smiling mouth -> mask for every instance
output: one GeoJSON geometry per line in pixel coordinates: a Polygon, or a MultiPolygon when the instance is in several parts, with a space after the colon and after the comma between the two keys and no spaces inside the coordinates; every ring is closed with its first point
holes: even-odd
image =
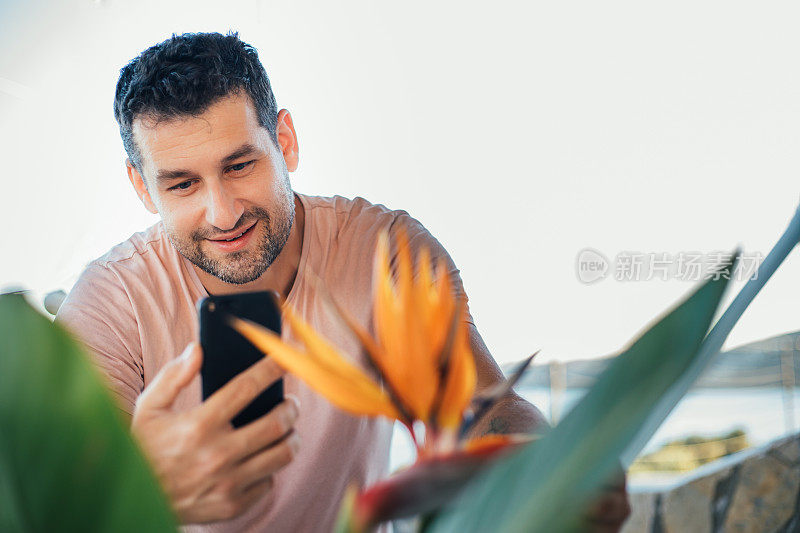
{"type": "Polygon", "coordinates": [[[233,242],[248,234],[255,227],[256,223],[253,223],[251,226],[237,235],[228,239],[207,239],[215,242],[233,242]]]}

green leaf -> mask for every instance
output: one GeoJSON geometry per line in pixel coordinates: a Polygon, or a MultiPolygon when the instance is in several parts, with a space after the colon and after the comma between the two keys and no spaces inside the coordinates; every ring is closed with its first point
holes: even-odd
{"type": "Polygon", "coordinates": [[[2,295],[0,301],[0,531],[61,531],[176,531],[176,521],[165,496],[144,457],[130,435],[115,404],[85,352],[63,329],[35,311],[21,295],[2,295]]]}
{"type": "Polygon", "coordinates": [[[749,279],[707,335],[699,352],[688,367],[658,402],[637,436],[623,455],[623,464],[630,465],[667,415],[719,353],[731,331],[755,297],[790,253],[800,242],[800,207],[799,205],[785,231],[760,265],[755,276],[749,279]]]}
{"type": "MultiPolygon", "coordinates": [[[[430,530],[437,532],[476,532],[493,531],[516,532],[546,532],[574,530],[580,528],[580,517],[595,492],[619,465],[619,456],[639,433],[655,406],[668,410],[674,407],[659,402],[663,395],[689,368],[700,349],[728,282],[726,275],[707,281],[681,304],[652,326],[614,360],[576,407],[547,435],[507,459],[500,461],[472,482],[452,506],[440,512],[430,530]]],[[[730,276],[737,253],[720,268],[730,276]]]]}

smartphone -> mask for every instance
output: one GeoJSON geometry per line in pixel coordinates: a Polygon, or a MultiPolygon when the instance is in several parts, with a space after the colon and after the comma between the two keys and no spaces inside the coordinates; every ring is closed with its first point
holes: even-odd
{"type": "MultiPolygon", "coordinates": [[[[260,351],[228,324],[226,317],[232,315],[250,320],[266,327],[280,335],[281,327],[280,311],[277,294],[273,291],[208,296],[197,303],[199,319],[200,342],[203,353],[203,359],[201,371],[202,395],[204,401],[236,376],[264,357],[260,351]]],[[[267,413],[284,399],[283,382],[282,377],[264,391],[231,420],[234,427],[241,427],[259,418],[267,413]]]]}

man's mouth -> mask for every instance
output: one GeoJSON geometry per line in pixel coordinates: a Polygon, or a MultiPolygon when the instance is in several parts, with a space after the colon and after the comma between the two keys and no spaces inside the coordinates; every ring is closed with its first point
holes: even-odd
{"type": "Polygon", "coordinates": [[[208,239],[216,242],[232,242],[237,240],[246,234],[250,232],[256,223],[253,223],[250,227],[240,232],[239,233],[228,238],[208,239]]]}
{"type": "Polygon", "coordinates": [[[225,253],[234,252],[244,249],[248,244],[252,235],[256,231],[253,229],[257,224],[257,220],[247,229],[238,233],[228,235],[223,238],[208,239],[213,245],[218,250],[225,253]]]}

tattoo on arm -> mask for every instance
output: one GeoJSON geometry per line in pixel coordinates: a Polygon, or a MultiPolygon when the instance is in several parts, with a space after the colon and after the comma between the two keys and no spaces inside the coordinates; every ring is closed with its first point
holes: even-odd
{"type": "Polygon", "coordinates": [[[509,425],[508,421],[501,417],[493,417],[490,422],[488,433],[495,434],[505,434],[509,432],[509,425]]]}

